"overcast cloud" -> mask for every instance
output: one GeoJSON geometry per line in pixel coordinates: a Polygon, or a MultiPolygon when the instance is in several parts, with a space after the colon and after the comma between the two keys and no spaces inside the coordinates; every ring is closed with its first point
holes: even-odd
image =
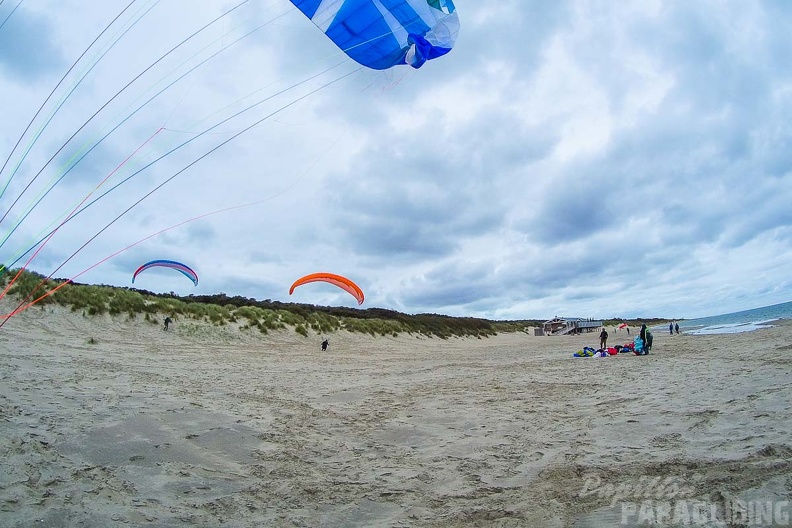
{"type": "MultiPolygon", "coordinates": [[[[289,285],[303,274],[326,270],[353,278],[366,292],[366,307],[501,319],[548,318],[557,315],[589,317],[697,317],[792,301],[792,3],[782,0],[733,3],[716,1],[457,0],[462,28],[454,51],[418,70],[364,71],[346,57],[287,0],[251,0],[156,63],[168,50],[236,4],[231,1],[137,0],[90,49],[53,94],[0,173],[0,215],[0,257],[8,264],[54,227],[90,193],[89,202],[123,180],[130,179],[60,228],[29,265],[32,270],[84,282],[130,286],[133,269],[152,258],[177,259],[194,267],[201,279],[197,288],[179,274],[152,270],[134,286],[161,292],[232,295],[327,305],[356,306],[353,298],[328,285],[305,285],[289,297],[289,285]],[[156,233],[209,212],[255,203],[191,221],[103,259],[156,233]],[[179,147],[141,173],[136,170],[179,147]],[[105,226],[95,240],[66,260],[105,226]],[[137,205],[148,192],[174,177],[137,205]]],[[[0,29],[0,163],[5,162],[40,106],[77,58],[130,1],[39,0],[23,2],[0,29]]],[[[0,3],[0,24],[19,2],[0,3]]]]}

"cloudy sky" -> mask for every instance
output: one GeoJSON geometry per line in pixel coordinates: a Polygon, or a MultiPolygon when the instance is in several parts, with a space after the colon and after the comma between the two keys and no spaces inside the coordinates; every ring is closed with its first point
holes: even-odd
{"type": "Polygon", "coordinates": [[[418,69],[365,70],[346,57],[287,0],[250,0],[178,47],[179,43],[240,2],[223,0],[102,0],[0,0],[0,190],[0,257],[8,265],[80,207],[99,199],[55,232],[27,266],[45,275],[129,287],[135,267],[157,257],[190,264],[201,276],[198,288],[178,273],[149,271],[134,286],[160,292],[213,293],[327,305],[357,306],[352,296],[326,284],[305,285],[288,295],[290,283],[305,274],[323,270],[348,276],[364,289],[367,307],[503,319],[563,316],[692,318],[792,301],[792,13],[788,0],[739,2],[700,0],[457,0],[461,30],[453,52],[418,69]]]}

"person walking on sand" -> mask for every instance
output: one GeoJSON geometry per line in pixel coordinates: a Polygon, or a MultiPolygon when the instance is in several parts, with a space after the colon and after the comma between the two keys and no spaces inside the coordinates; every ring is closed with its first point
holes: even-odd
{"type": "Polygon", "coordinates": [[[321,349],[323,352],[326,351],[329,345],[329,343],[328,339],[324,339],[324,340],[321,344],[321,349]]]}
{"type": "Polygon", "coordinates": [[[675,323],[675,331],[678,336],[679,333],[679,327],[678,323],[675,323]]]}
{"type": "Polygon", "coordinates": [[[168,331],[170,323],[172,322],[171,318],[169,316],[166,316],[165,320],[164,318],[164,331],[168,331]]]}
{"type": "Polygon", "coordinates": [[[669,331],[670,335],[673,335],[674,331],[674,326],[673,322],[669,324],[669,331]]]}
{"type": "Polygon", "coordinates": [[[600,348],[602,349],[606,349],[607,345],[608,332],[606,330],[604,326],[600,334],[600,348]]]}

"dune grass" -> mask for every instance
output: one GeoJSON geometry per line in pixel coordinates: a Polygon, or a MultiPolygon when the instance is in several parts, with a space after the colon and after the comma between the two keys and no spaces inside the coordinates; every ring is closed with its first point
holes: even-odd
{"type": "MultiPolygon", "coordinates": [[[[458,318],[434,314],[409,315],[394,311],[375,308],[362,310],[343,307],[329,307],[236,297],[224,295],[178,297],[174,294],[157,294],[139,289],[71,283],[38,302],[42,305],[56,303],[88,317],[105,314],[114,315],[125,315],[131,319],[141,318],[153,324],[160,324],[165,316],[222,326],[234,324],[244,331],[255,331],[264,334],[274,330],[290,329],[306,337],[312,333],[324,335],[342,330],[374,336],[398,336],[403,334],[445,339],[452,337],[489,337],[501,332],[523,332],[526,327],[538,325],[539,321],[492,321],[474,318],[458,318]]],[[[18,300],[38,298],[62,284],[63,280],[46,280],[37,273],[24,270],[9,292],[18,300]]],[[[8,270],[0,279],[4,286],[19,270],[8,270]]]]}

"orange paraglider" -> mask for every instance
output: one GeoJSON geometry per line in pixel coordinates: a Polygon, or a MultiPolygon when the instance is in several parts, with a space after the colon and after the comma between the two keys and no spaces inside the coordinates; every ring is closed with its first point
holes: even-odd
{"type": "Polygon", "coordinates": [[[326,282],[335,285],[351,294],[357,300],[359,305],[363,303],[364,299],[364,294],[360,287],[350,280],[342,276],[331,273],[321,272],[307,275],[294,282],[289,291],[290,296],[296,288],[301,285],[313,282],[326,282]]]}

